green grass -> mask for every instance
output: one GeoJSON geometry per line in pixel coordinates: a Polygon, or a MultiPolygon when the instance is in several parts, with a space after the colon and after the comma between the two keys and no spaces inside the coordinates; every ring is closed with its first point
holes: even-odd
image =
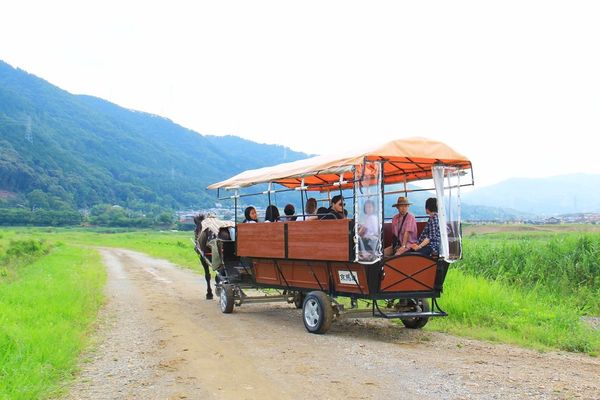
{"type": "MultiPolygon", "coordinates": [[[[599,291],[600,232],[563,232],[559,233],[535,231],[529,232],[467,235],[464,241],[464,260],[451,266],[440,302],[443,309],[449,313],[449,317],[432,319],[425,329],[444,331],[463,336],[518,345],[541,350],[558,349],[595,355],[600,353],[600,332],[593,330],[579,320],[582,315],[600,316],[599,291]]],[[[109,246],[133,249],[202,272],[191,242],[192,232],[172,232],[72,229],[38,228],[18,229],[4,231],[0,243],[43,238],[50,246],[64,243],[86,246],[109,246]]]]}
{"type": "Polygon", "coordinates": [[[600,332],[593,330],[578,320],[583,313],[568,299],[562,300],[538,290],[527,290],[498,281],[491,281],[485,278],[469,275],[457,269],[451,269],[448,273],[442,297],[439,302],[444,311],[449,313],[448,317],[431,319],[426,328],[434,330],[449,332],[453,334],[497,342],[509,343],[540,350],[559,349],[574,352],[583,352],[596,356],[600,351],[600,332]]]}
{"type": "Polygon", "coordinates": [[[579,321],[583,315],[600,316],[600,233],[560,232],[529,232],[470,235],[464,239],[464,259],[452,265],[447,277],[440,305],[451,315],[446,318],[435,319],[428,325],[429,329],[443,330],[460,335],[520,345],[538,349],[558,349],[597,355],[600,351],[600,332],[579,321]]]}
{"type": "Polygon", "coordinates": [[[465,258],[456,267],[471,275],[484,277],[490,280],[497,281],[529,290],[535,289],[561,299],[569,298],[575,306],[595,315],[600,315],[600,261],[600,233],[548,233],[504,234],[469,236],[464,241],[465,258]]]}
{"type": "MultiPolygon", "coordinates": [[[[106,277],[98,253],[86,249],[67,246],[55,246],[48,255],[41,255],[33,261],[26,256],[24,262],[14,264],[15,275],[10,278],[0,279],[0,399],[32,399],[45,398],[59,394],[64,383],[70,379],[76,370],[78,356],[87,344],[91,325],[103,300],[102,290],[106,277]]],[[[0,242],[5,254],[11,240],[20,235],[3,232],[0,242]]]]}
{"type": "Polygon", "coordinates": [[[116,229],[55,228],[13,228],[6,233],[11,238],[27,239],[41,237],[50,243],[65,243],[71,245],[126,248],[144,253],[154,257],[166,259],[181,266],[203,273],[203,269],[200,265],[191,240],[193,232],[139,230],[131,231],[116,229]]]}

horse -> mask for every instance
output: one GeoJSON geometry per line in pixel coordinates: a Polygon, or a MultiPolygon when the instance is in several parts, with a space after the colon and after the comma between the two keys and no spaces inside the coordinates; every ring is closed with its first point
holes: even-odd
{"type": "MultiPolygon", "coordinates": [[[[213,298],[213,295],[210,283],[211,279],[210,270],[210,266],[207,260],[207,253],[211,252],[210,246],[208,244],[212,239],[231,240],[231,237],[227,226],[231,226],[231,223],[219,220],[213,217],[210,217],[204,214],[199,214],[193,218],[196,225],[194,233],[195,250],[198,255],[200,262],[204,269],[207,288],[206,299],[209,300],[213,298]],[[203,221],[205,221],[207,226],[203,226],[203,221]]],[[[218,284],[218,272],[215,278],[215,284],[218,284]]],[[[214,260],[211,255],[211,262],[215,261],[214,260]]],[[[215,268],[214,264],[212,267],[215,268]]]]}
{"type": "Polygon", "coordinates": [[[209,300],[213,299],[213,293],[211,287],[211,277],[210,270],[209,266],[204,257],[207,251],[207,243],[209,239],[209,236],[211,233],[209,229],[202,230],[202,221],[207,217],[203,214],[199,214],[194,217],[194,222],[196,226],[194,232],[194,236],[195,250],[198,255],[200,262],[204,269],[204,273],[206,281],[207,287],[206,299],[209,300]]]}

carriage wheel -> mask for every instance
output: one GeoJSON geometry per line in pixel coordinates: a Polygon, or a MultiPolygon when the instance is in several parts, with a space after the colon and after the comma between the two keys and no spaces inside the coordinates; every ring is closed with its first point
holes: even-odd
{"type": "Polygon", "coordinates": [[[296,294],[294,296],[293,302],[296,308],[299,309],[303,308],[303,303],[305,298],[305,294],[302,292],[296,292],[296,294]]]}
{"type": "MultiPolygon", "coordinates": [[[[413,318],[408,318],[402,319],[402,322],[406,328],[411,329],[420,329],[424,327],[427,323],[430,317],[415,317],[413,318]]],[[[416,303],[414,307],[414,312],[430,312],[430,307],[429,302],[425,299],[413,299],[416,303]]]]}
{"type": "Polygon", "coordinates": [[[234,306],[234,290],[233,285],[229,284],[223,284],[220,293],[220,308],[223,313],[232,313],[234,306]]]}
{"type": "Polygon", "coordinates": [[[324,292],[318,291],[312,291],[306,295],[303,305],[303,319],[305,327],[310,333],[315,333],[319,334],[327,332],[331,326],[333,318],[333,311],[329,297],[324,292]]]}

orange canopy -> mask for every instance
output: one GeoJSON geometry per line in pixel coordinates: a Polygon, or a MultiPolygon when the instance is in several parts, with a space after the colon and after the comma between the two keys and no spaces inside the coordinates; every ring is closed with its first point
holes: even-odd
{"type": "Polygon", "coordinates": [[[455,151],[444,143],[419,137],[395,140],[382,144],[366,146],[359,150],[329,155],[324,155],[263,168],[245,171],[226,180],[209,185],[208,189],[226,188],[230,189],[246,187],[255,184],[273,182],[291,188],[300,186],[303,178],[306,186],[319,185],[313,190],[326,190],[339,180],[342,173],[345,180],[352,180],[354,168],[362,165],[366,161],[384,161],[384,179],[385,183],[407,182],[431,178],[431,168],[433,164],[439,163],[458,167],[462,169],[471,169],[471,163],[466,157],[455,151]]]}

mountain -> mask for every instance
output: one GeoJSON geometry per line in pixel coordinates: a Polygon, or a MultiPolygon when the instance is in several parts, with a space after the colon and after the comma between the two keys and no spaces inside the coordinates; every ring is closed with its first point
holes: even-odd
{"type": "Polygon", "coordinates": [[[212,205],[215,201],[215,195],[204,190],[207,185],[245,170],[303,158],[308,155],[277,145],[259,144],[233,136],[205,136],[176,124],[163,117],[123,108],[104,100],[89,96],[71,94],[35,76],[0,61],[0,194],[0,202],[13,198],[13,202],[41,208],[87,208],[100,203],[115,204],[141,210],[151,204],[169,208],[200,207],[212,205]]]}
{"type": "MultiPolygon", "coordinates": [[[[461,194],[461,217],[463,221],[502,221],[522,219],[530,219],[535,217],[535,215],[508,208],[476,205],[464,201],[464,194],[461,194]]],[[[436,196],[434,191],[415,191],[408,194],[408,198],[412,204],[410,208],[411,213],[418,216],[426,216],[424,204],[427,198],[436,196]]],[[[385,199],[387,205],[394,204],[400,194],[387,195],[385,199]]],[[[385,217],[390,218],[396,213],[396,209],[386,205],[385,209],[385,217]]],[[[401,185],[388,187],[388,190],[401,190],[401,185]]],[[[419,189],[412,185],[408,185],[409,190],[419,189]]]]}
{"type": "MultiPolygon", "coordinates": [[[[0,205],[52,210],[89,208],[97,204],[114,204],[137,210],[158,206],[165,208],[210,207],[216,200],[214,194],[203,190],[208,184],[224,179],[244,170],[305,158],[306,154],[296,152],[282,146],[260,144],[233,136],[206,136],[180,126],[160,116],[127,109],[95,97],[71,94],[35,76],[0,61],[0,205]]],[[[463,219],[468,220],[499,220],[529,218],[533,215],[549,215],[600,211],[600,175],[585,175],[579,174],[540,179],[513,179],[463,194],[463,219]]],[[[413,213],[424,214],[423,203],[430,193],[416,192],[410,195],[413,213]]],[[[292,194],[278,194],[278,204],[291,200],[292,194]]],[[[396,210],[386,208],[386,215],[396,210]]]]}
{"type": "Polygon", "coordinates": [[[536,219],[537,215],[508,208],[477,205],[475,205],[468,203],[462,203],[461,210],[462,220],[467,221],[492,221],[496,222],[509,221],[528,219],[536,219]]]}
{"type": "Polygon", "coordinates": [[[468,193],[463,193],[462,198],[465,203],[476,205],[507,208],[540,216],[546,216],[573,213],[591,212],[600,213],[600,175],[582,174],[570,174],[545,178],[513,178],[491,186],[480,188],[468,193]]]}

